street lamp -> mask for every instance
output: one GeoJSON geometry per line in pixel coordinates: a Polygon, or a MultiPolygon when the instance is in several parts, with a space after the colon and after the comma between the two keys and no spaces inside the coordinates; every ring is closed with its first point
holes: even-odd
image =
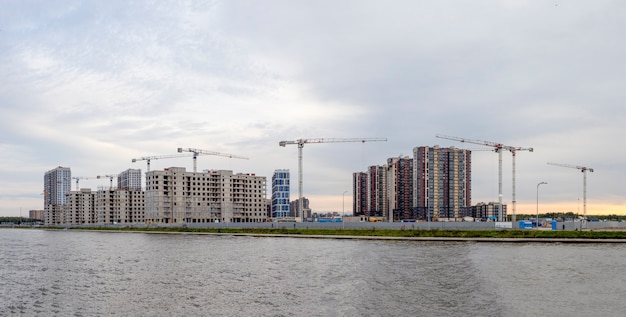
{"type": "Polygon", "coordinates": [[[343,192],[342,197],[342,219],[341,217],[342,223],[342,229],[345,228],[345,224],[344,220],[345,214],[345,193],[349,192],[347,190],[343,192]]]}
{"type": "Polygon", "coordinates": [[[547,184],[547,182],[541,182],[537,184],[537,197],[536,218],[536,225],[538,230],[539,228],[539,223],[538,212],[539,214],[538,201],[539,203],[538,196],[539,186],[543,184],[547,184]]]}

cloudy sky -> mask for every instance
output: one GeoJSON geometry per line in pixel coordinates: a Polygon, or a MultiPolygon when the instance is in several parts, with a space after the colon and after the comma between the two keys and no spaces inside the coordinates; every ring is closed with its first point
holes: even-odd
{"type": "MultiPolygon", "coordinates": [[[[0,16],[0,216],[14,216],[32,209],[43,209],[43,174],[58,166],[71,167],[72,176],[90,177],[146,167],[145,162],[131,163],[133,157],[174,154],[179,146],[250,157],[248,161],[215,156],[198,157],[198,169],[224,169],[267,176],[269,181],[275,168],[292,170],[292,199],[297,198],[297,146],[278,147],[279,141],[306,138],[347,138],[386,137],[388,142],[308,144],[304,148],[304,191],[315,211],[342,210],[352,210],[352,173],[399,155],[411,155],[414,146],[470,146],[435,137],[441,134],[535,148],[534,152],[517,153],[517,213],[535,213],[538,182],[545,181],[539,192],[541,211],[583,211],[583,174],[575,169],[547,165],[552,162],[593,167],[587,178],[587,214],[626,213],[623,181],[626,177],[624,137],[626,133],[626,40],[626,1],[584,0],[288,1],[32,1],[4,0],[0,16]]],[[[473,152],[472,203],[498,201],[498,155],[487,151],[473,152]]],[[[503,203],[511,204],[511,154],[503,154],[503,203]]],[[[152,161],[152,170],[178,165],[192,170],[192,158],[152,161]]],[[[82,180],[80,187],[108,186],[108,180],[82,180]]]]}

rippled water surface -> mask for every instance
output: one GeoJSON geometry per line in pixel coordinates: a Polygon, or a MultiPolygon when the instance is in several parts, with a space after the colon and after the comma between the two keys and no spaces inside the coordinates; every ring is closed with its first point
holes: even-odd
{"type": "Polygon", "coordinates": [[[59,316],[386,316],[623,316],[626,309],[626,280],[624,274],[626,246],[621,244],[525,244],[349,240],[169,234],[87,232],[0,229],[0,316],[24,315],[59,316]]]}

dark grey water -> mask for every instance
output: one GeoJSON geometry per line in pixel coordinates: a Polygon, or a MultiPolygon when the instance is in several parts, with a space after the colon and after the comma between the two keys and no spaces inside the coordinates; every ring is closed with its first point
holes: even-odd
{"type": "Polygon", "coordinates": [[[624,316],[626,309],[626,279],[624,275],[626,246],[621,244],[523,244],[384,241],[236,237],[226,236],[114,233],[1,229],[0,234],[0,316],[265,316],[619,316],[624,316]]]}

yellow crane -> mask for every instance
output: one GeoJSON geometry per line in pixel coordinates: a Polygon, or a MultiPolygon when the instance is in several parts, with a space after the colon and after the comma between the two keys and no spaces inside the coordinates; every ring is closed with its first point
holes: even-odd
{"type": "Polygon", "coordinates": [[[512,222],[515,223],[516,221],[516,175],[515,177],[516,165],[515,160],[517,151],[526,151],[533,152],[534,148],[524,148],[504,145],[500,143],[489,141],[470,139],[451,136],[441,135],[437,134],[436,137],[466,143],[478,144],[492,147],[499,156],[499,182],[498,205],[499,221],[505,221],[502,216],[503,215],[502,208],[502,150],[507,150],[511,152],[512,156],[512,222]]]}
{"type": "Polygon", "coordinates": [[[194,155],[190,153],[189,154],[185,153],[183,154],[164,155],[154,156],[149,156],[137,158],[133,158],[132,161],[134,163],[138,161],[143,160],[147,161],[147,172],[151,171],[150,170],[150,164],[151,160],[164,159],[173,158],[186,157],[190,157],[194,155]]]}
{"type": "Polygon", "coordinates": [[[197,168],[197,156],[200,155],[211,155],[222,156],[231,158],[235,158],[248,160],[248,158],[247,157],[239,156],[231,154],[217,152],[191,148],[178,148],[178,152],[180,153],[185,152],[189,152],[193,153],[193,171],[196,172],[197,168]]]}
{"type": "Polygon", "coordinates": [[[302,172],[303,170],[302,166],[303,150],[304,144],[327,143],[361,142],[362,143],[366,142],[379,141],[387,141],[387,138],[315,138],[311,139],[300,139],[292,141],[280,141],[278,146],[284,147],[287,145],[298,145],[298,186],[299,190],[298,215],[301,221],[304,221],[303,204],[303,176],[302,172]]]}
{"type": "Polygon", "coordinates": [[[594,169],[589,167],[566,164],[554,163],[549,162],[546,164],[551,165],[565,167],[570,168],[574,168],[580,170],[583,174],[583,209],[584,217],[586,220],[586,186],[587,172],[594,172],[594,169]]]}

